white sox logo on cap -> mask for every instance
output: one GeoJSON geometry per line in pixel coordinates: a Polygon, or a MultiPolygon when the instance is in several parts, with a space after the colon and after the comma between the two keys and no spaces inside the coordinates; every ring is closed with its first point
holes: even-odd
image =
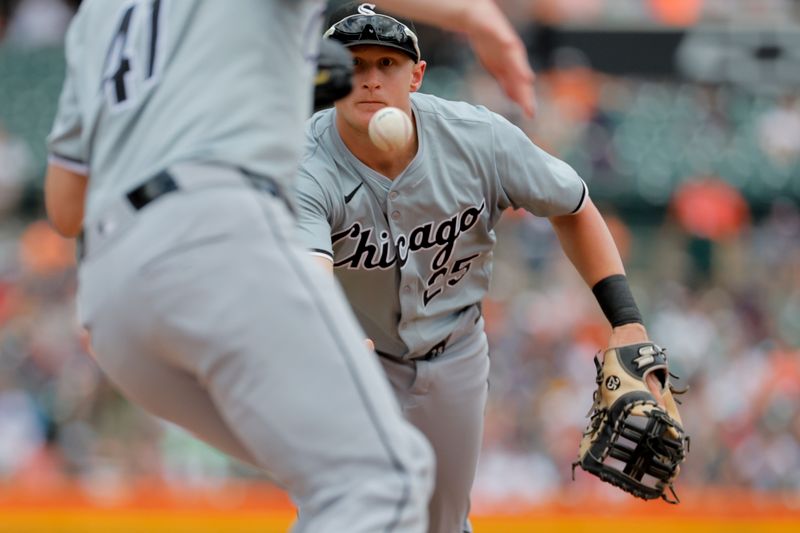
{"type": "Polygon", "coordinates": [[[376,14],[374,10],[377,4],[367,3],[363,3],[358,6],[358,13],[364,15],[374,15],[376,14]]]}

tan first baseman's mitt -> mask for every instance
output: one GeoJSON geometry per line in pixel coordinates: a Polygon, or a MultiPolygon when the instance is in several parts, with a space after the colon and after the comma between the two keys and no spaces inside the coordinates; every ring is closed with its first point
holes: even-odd
{"type": "Polygon", "coordinates": [[[680,393],[671,386],[665,351],[654,343],[641,343],[605,350],[602,363],[595,357],[597,387],[590,415],[590,422],[581,440],[578,459],[573,465],[573,473],[576,466],[638,497],[645,499],[661,498],[670,503],[679,503],[672,485],[689,450],[689,438],[684,432],[673,394],[680,393]],[[646,377],[653,372],[662,386],[661,392],[666,409],[660,406],[647,386],[646,377]]]}

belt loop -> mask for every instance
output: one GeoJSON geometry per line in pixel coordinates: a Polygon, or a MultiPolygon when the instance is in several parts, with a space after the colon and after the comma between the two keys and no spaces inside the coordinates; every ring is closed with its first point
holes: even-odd
{"type": "Polygon", "coordinates": [[[297,215],[295,207],[289,197],[284,191],[277,181],[268,176],[257,174],[243,167],[236,167],[248,180],[256,190],[265,191],[283,202],[292,215],[297,215]]]}

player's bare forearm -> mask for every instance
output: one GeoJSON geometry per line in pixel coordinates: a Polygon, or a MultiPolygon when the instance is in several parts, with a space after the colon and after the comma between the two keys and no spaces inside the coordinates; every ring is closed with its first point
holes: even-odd
{"type": "MultiPolygon", "coordinates": [[[[623,264],[614,240],[601,214],[589,198],[585,207],[578,214],[553,217],[550,220],[560,241],[562,247],[568,257],[589,287],[592,287],[599,281],[612,275],[625,273],[623,264]]],[[[608,346],[613,347],[648,341],[648,335],[644,326],[639,323],[627,323],[613,328],[608,346]]]]}
{"type": "MultiPolygon", "coordinates": [[[[428,0],[381,0],[381,8],[397,14],[442,27],[446,29],[458,30],[458,24],[465,22],[473,2],[462,0],[444,0],[432,3],[428,0]]],[[[474,0],[475,5],[483,3],[485,0],[474,0]]]]}
{"type": "Polygon", "coordinates": [[[382,8],[400,15],[456,32],[465,33],[472,38],[480,29],[493,36],[504,36],[515,33],[512,27],[500,10],[494,0],[442,0],[435,2],[428,0],[382,0],[380,4],[382,8]]]}
{"type": "Polygon", "coordinates": [[[535,109],[535,96],[533,87],[534,75],[529,62],[524,44],[511,24],[493,0],[442,0],[435,2],[428,0],[382,0],[381,7],[390,11],[453,31],[463,33],[468,37],[477,57],[489,73],[493,75],[510,98],[518,104],[528,116],[533,116],[535,109]]]}
{"type": "Polygon", "coordinates": [[[590,199],[587,199],[587,203],[578,214],[551,217],[550,221],[553,226],[565,253],[589,287],[593,287],[600,280],[615,274],[625,274],[624,267],[614,240],[602,216],[590,199]]]}
{"type": "Polygon", "coordinates": [[[88,181],[88,176],[74,172],[56,164],[50,163],[47,168],[44,191],[46,211],[49,219],[56,231],[65,237],[74,238],[80,233],[83,221],[85,197],[88,181]]]}

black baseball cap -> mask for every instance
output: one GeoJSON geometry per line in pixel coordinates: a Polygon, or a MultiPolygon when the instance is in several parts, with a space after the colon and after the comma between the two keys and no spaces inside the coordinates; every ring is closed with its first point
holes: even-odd
{"type": "Polygon", "coordinates": [[[327,21],[327,30],[322,37],[339,41],[346,47],[369,44],[389,47],[397,49],[409,55],[417,63],[421,58],[416,30],[412,21],[394,16],[380,11],[374,3],[349,2],[332,12],[327,21]]]}

